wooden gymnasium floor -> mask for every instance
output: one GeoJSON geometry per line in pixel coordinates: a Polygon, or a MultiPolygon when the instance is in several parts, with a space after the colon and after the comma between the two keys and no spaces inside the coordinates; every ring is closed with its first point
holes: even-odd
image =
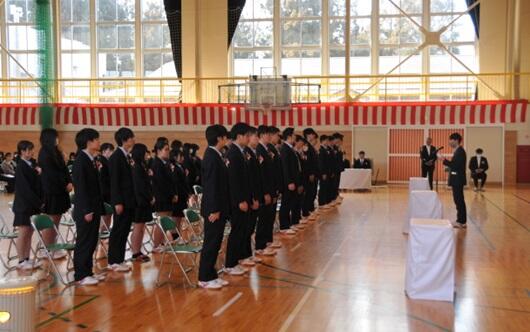
{"type": "MultiPolygon", "coordinates": [[[[227,277],[232,285],[219,292],[185,288],[180,284],[168,284],[157,289],[154,284],[157,270],[153,262],[142,265],[135,263],[133,272],[126,274],[112,274],[104,284],[90,288],[64,288],[55,281],[45,281],[39,287],[37,328],[41,331],[216,331],[225,330],[256,331],[530,331],[530,187],[490,188],[482,195],[466,190],[470,220],[468,230],[458,232],[456,262],[456,303],[408,300],[404,293],[404,280],[406,237],[401,233],[402,221],[407,212],[407,188],[396,186],[376,189],[371,193],[348,193],[339,209],[323,216],[295,238],[281,240],[284,246],[276,257],[253,269],[249,275],[243,278],[227,277]]],[[[444,190],[441,194],[446,215],[454,216],[450,193],[444,190]]],[[[10,196],[1,196],[2,215],[10,216],[6,206],[10,196]]]]}

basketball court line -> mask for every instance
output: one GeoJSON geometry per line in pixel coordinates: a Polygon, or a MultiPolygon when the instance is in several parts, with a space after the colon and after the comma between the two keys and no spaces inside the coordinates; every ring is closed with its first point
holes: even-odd
{"type": "Polygon", "coordinates": [[[239,292],[226,303],[214,313],[213,313],[212,317],[217,317],[223,314],[224,311],[226,310],[241,298],[243,294],[242,292],[239,292]]]}
{"type": "Polygon", "coordinates": [[[262,262],[262,263],[259,264],[262,266],[269,267],[269,268],[292,274],[295,275],[310,279],[314,279],[317,277],[293,271],[279,267],[262,262]]]}
{"type": "Polygon", "coordinates": [[[101,296],[97,295],[94,295],[92,296],[86,300],[76,305],[72,306],[72,307],[61,312],[48,319],[41,322],[36,325],[35,328],[39,328],[45,326],[58,319],[61,319],[63,315],[64,315],[71,312],[76,310],[88,304],[101,296]]]}
{"type": "Polygon", "coordinates": [[[484,233],[481,228],[476,222],[475,224],[474,218],[471,218],[471,216],[468,211],[468,218],[469,220],[478,231],[478,233],[483,239],[486,243],[488,248],[492,251],[495,251],[496,249],[494,245],[493,244],[484,233]]]}
{"type": "Polygon", "coordinates": [[[514,217],[507,212],[503,209],[497,205],[486,196],[484,195],[483,197],[485,198],[487,202],[488,202],[495,207],[500,211],[506,216],[510,219],[515,222],[520,226],[530,233],[530,228],[523,224],[514,217]]]}

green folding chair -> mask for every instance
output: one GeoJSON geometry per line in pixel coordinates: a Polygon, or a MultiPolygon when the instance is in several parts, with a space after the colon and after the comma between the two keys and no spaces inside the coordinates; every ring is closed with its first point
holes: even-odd
{"type": "Polygon", "coordinates": [[[170,279],[175,263],[176,262],[190,287],[195,287],[195,284],[191,282],[188,273],[197,267],[196,261],[197,255],[202,251],[202,246],[195,246],[188,244],[183,245],[173,244],[167,235],[167,232],[176,230],[178,232],[175,221],[169,217],[165,216],[158,219],[157,224],[163,235],[163,249],[158,272],[156,284],[157,286],[161,286],[160,278],[163,267],[165,257],[168,255],[173,258],[167,278],[170,279]],[[178,256],[179,255],[185,255],[191,258],[192,264],[192,268],[185,268],[178,256]]]}
{"type": "Polygon", "coordinates": [[[203,190],[202,186],[198,185],[194,185],[193,188],[194,194],[196,195],[197,199],[196,203],[192,206],[190,207],[193,208],[195,210],[200,211],[201,204],[202,202],[203,190]]]}
{"type": "Polygon", "coordinates": [[[13,259],[15,259],[18,257],[17,255],[11,256],[11,251],[12,247],[16,245],[15,243],[15,239],[18,238],[18,234],[16,230],[11,230],[6,223],[4,217],[0,214],[0,240],[8,240],[9,244],[7,252],[7,260],[5,260],[0,253],[0,258],[1,262],[6,270],[9,271],[17,267],[15,266],[9,266],[9,262],[13,259]]]}
{"type": "Polygon", "coordinates": [[[37,251],[42,248],[49,262],[47,272],[49,275],[49,265],[53,265],[52,266],[58,276],[60,281],[66,286],[70,285],[74,281],[68,282],[68,273],[73,267],[73,262],[71,252],[75,249],[75,244],[66,242],[63,237],[58,231],[52,220],[48,215],[41,214],[32,216],[31,221],[38,238],[37,251]],[[67,266],[67,271],[64,279],[53,259],[53,253],[61,250],[66,250],[68,258],[66,268],[67,266]],[[58,235],[59,241],[53,244],[47,245],[46,246],[41,231],[51,229],[55,230],[58,235]]]}
{"type": "Polygon", "coordinates": [[[76,235],[76,226],[75,222],[72,217],[71,214],[72,209],[70,209],[70,210],[62,215],[59,225],[67,227],[67,230],[65,235],[65,239],[67,243],[75,243],[76,235]]]}
{"type": "MultiPolygon", "coordinates": [[[[110,230],[106,224],[101,221],[101,218],[100,221],[100,226],[102,222],[103,227],[104,225],[104,230],[100,231],[99,234],[98,246],[100,246],[103,250],[105,252],[105,256],[101,257],[95,257],[96,260],[106,258],[108,255],[108,251],[103,241],[109,240],[110,236],[110,230]]],[[[109,204],[108,203],[104,203],[104,207],[105,215],[112,215],[114,211],[113,207],[109,204]]],[[[96,250],[94,254],[97,255],[98,250],[96,250]]]]}
{"type": "Polygon", "coordinates": [[[182,212],[184,212],[185,219],[188,225],[188,226],[192,233],[192,235],[189,242],[196,242],[202,244],[203,240],[203,236],[204,224],[202,217],[200,216],[198,212],[192,209],[186,209],[182,212]]]}

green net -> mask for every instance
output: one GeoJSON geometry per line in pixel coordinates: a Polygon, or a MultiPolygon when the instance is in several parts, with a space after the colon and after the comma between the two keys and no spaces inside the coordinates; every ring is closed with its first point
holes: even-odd
{"type": "Polygon", "coordinates": [[[52,20],[52,12],[50,0],[36,0],[36,30],[37,32],[39,75],[38,79],[40,87],[40,118],[42,128],[48,128],[53,127],[53,105],[55,93],[54,56],[53,29],[52,20]]]}

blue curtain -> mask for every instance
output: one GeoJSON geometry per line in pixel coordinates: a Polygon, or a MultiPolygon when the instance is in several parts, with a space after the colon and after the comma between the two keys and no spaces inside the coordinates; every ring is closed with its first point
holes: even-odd
{"type": "Polygon", "coordinates": [[[170,34],[173,57],[177,75],[179,78],[182,77],[182,35],[181,12],[181,0],[164,0],[165,10],[170,34]]]}
{"type": "Polygon", "coordinates": [[[228,0],[228,47],[230,47],[233,38],[241,15],[246,2],[246,0],[228,0]]]}
{"type": "MultiPolygon", "coordinates": [[[[469,14],[474,25],[475,30],[477,38],[479,38],[480,17],[480,4],[479,4],[470,11],[469,14]]],[[[466,3],[468,7],[474,5],[479,0],[466,0],[466,3]]]]}

